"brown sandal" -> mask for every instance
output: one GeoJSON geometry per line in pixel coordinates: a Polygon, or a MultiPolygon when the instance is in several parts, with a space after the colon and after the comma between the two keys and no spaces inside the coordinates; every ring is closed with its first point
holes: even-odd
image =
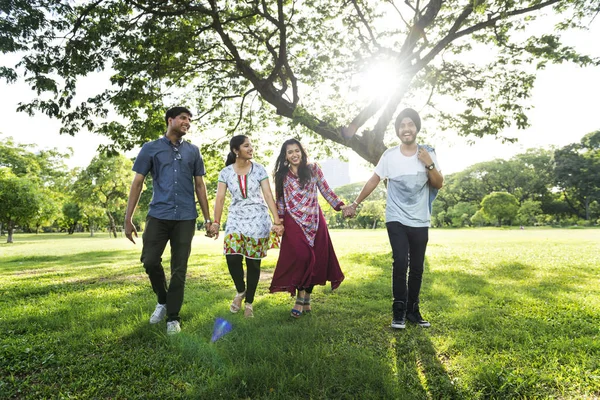
{"type": "Polygon", "coordinates": [[[230,306],[230,312],[233,313],[237,313],[241,309],[242,301],[245,297],[246,293],[242,292],[243,293],[237,293],[232,302],[230,306]]]}

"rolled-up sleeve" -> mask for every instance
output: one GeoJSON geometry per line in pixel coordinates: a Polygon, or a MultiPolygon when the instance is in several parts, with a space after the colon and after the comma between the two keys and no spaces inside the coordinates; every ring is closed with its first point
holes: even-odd
{"type": "Polygon", "coordinates": [[[194,176],[202,176],[206,175],[205,167],[202,155],[200,154],[199,149],[195,146],[195,151],[197,154],[196,160],[194,164],[194,170],[193,172],[194,176]]]}
{"type": "Polygon", "coordinates": [[[146,176],[152,167],[152,158],[148,148],[149,144],[147,143],[142,146],[142,147],[133,165],[132,170],[142,175],[146,176]]]}

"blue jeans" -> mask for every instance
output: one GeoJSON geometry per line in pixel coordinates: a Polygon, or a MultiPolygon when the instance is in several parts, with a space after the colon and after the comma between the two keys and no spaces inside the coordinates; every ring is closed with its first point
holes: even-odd
{"type": "Polygon", "coordinates": [[[157,296],[158,303],[167,305],[167,321],[180,321],[179,313],[183,304],[184,290],[189,256],[191,251],[191,244],[196,228],[196,220],[164,220],[151,217],[147,217],[145,229],[143,233],[143,245],[141,260],[148,275],[153,289],[157,296]],[[162,255],[168,241],[170,242],[171,250],[171,276],[168,286],[162,262],[162,255]]]}
{"type": "Polygon", "coordinates": [[[398,222],[388,222],[386,224],[389,240],[392,248],[393,262],[392,289],[394,301],[400,301],[405,303],[410,313],[414,305],[419,303],[419,295],[421,287],[425,254],[428,241],[428,227],[412,227],[406,226],[398,222]]]}

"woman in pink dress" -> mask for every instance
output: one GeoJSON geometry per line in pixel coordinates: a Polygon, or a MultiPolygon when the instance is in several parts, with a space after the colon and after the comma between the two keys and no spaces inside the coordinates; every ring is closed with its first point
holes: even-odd
{"type": "Polygon", "coordinates": [[[291,312],[292,317],[298,318],[304,313],[311,311],[310,296],[315,285],[325,285],[327,281],[331,282],[332,291],[336,289],[344,279],[338,260],[334,251],[324,217],[318,202],[318,190],[337,212],[345,205],[329,187],[318,164],[307,162],[307,155],[300,142],[292,138],[284,142],[276,162],[274,174],[276,190],[276,199],[279,217],[283,221],[285,232],[282,238],[279,257],[270,288],[270,292],[287,291],[293,295],[297,294],[296,302],[291,312]]]}

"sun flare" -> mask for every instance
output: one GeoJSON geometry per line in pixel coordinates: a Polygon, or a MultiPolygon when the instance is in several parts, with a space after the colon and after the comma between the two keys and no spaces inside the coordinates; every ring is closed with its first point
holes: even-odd
{"type": "Polygon", "coordinates": [[[363,73],[359,74],[358,79],[359,94],[370,98],[379,97],[387,97],[392,94],[397,85],[397,80],[398,74],[395,70],[391,62],[378,62],[365,69],[363,73]]]}

